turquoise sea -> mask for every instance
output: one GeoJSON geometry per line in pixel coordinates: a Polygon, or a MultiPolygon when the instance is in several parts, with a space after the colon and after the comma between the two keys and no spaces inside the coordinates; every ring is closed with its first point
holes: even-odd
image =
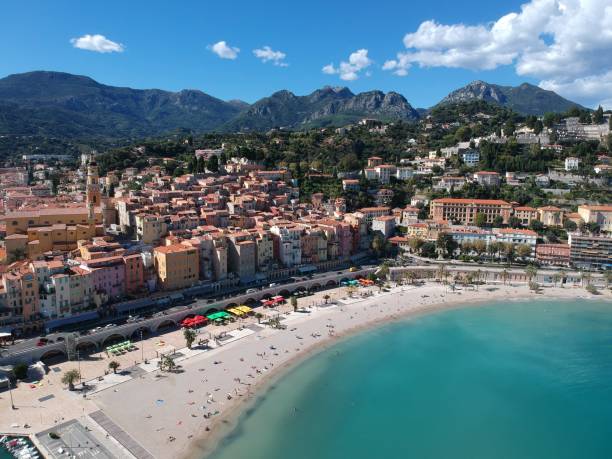
{"type": "Polygon", "coordinates": [[[441,312],[384,326],[347,339],[298,365],[272,386],[251,409],[242,416],[236,428],[212,455],[214,459],[261,459],[416,458],[517,459],[612,458],[612,303],[588,301],[535,301],[531,302],[512,302],[441,312]]]}

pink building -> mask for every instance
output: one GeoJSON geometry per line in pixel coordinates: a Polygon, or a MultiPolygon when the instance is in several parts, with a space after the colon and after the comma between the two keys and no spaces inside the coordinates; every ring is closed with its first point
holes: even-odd
{"type": "Polygon", "coordinates": [[[351,226],[348,222],[332,220],[324,220],[318,223],[321,228],[329,235],[333,235],[333,237],[338,243],[338,257],[341,259],[346,259],[350,257],[352,253],[353,243],[353,235],[351,230],[351,226]]]}
{"type": "Polygon", "coordinates": [[[123,258],[125,273],[125,290],[127,294],[134,294],[144,290],[144,265],[142,257],[140,254],[134,254],[132,255],[124,256],[123,258]]]}
{"type": "Polygon", "coordinates": [[[126,284],[125,265],[122,256],[109,257],[83,261],[83,266],[92,272],[92,286],[95,292],[100,294],[104,294],[107,299],[114,299],[123,297],[126,292],[126,284]]]}

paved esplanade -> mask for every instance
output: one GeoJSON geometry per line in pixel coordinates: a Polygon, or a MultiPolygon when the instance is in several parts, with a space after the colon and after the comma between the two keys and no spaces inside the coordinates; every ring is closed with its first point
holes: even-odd
{"type": "MultiPolygon", "coordinates": [[[[269,287],[252,293],[246,293],[209,304],[204,301],[199,301],[194,305],[185,307],[179,310],[169,310],[167,314],[137,322],[117,326],[76,338],[77,349],[94,346],[98,349],[104,347],[106,342],[116,338],[127,339],[139,336],[139,331],[144,330],[151,333],[157,332],[159,328],[169,325],[176,325],[189,315],[200,314],[205,314],[212,309],[221,310],[231,306],[252,302],[258,302],[262,299],[271,295],[281,295],[288,296],[299,290],[317,289],[337,286],[343,278],[366,276],[376,268],[368,268],[353,272],[344,271],[331,273],[303,281],[269,287]]],[[[9,351],[0,360],[0,364],[14,364],[20,362],[34,362],[51,355],[60,354],[67,356],[66,342],[58,342],[44,346],[26,349],[13,353],[9,351]]]]}

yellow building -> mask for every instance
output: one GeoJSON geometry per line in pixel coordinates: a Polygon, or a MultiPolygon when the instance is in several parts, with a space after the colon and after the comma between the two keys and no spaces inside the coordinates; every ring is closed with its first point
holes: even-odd
{"type": "MultiPolygon", "coordinates": [[[[27,234],[29,228],[34,227],[50,226],[55,224],[72,225],[88,225],[88,210],[86,206],[80,207],[64,207],[17,211],[8,213],[0,217],[0,221],[5,223],[7,236],[14,234],[27,234]]],[[[94,210],[94,221],[95,225],[102,225],[102,213],[99,207],[94,210]]]]}
{"type": "Polygon", "coordinates": [[[199,267],[198,250],[191,246],[180,244],[173,244],[154,248],[154,262],[160,287],[164,290],[174,290],[184,288],[191,286],[197,282],[199,277],[199,267]]]}
{"type": "Polygon", "coordinates": [[[548,206],[544,207],[537,208],[539,215],[539,219],[542,224],[546,226],[562,226],[564,217],[564,211],[558,207],[552,206],[548,206]]]}
{"type": "Polygon", "coordinates": [[[145,244],[151,244],[159,242],[161,238],[168,234],[168,225],[165,218],[166,217],[142,213],[135,216],[137,238],[145,244]]]}
{"type": "Polygon", "coordinates": [[[589,223],[594,223],[600,226],[601,231],[606,232],[612,232],[612,205],[582,205],[578,207],[578,213],[584,222],[589,223]]]}

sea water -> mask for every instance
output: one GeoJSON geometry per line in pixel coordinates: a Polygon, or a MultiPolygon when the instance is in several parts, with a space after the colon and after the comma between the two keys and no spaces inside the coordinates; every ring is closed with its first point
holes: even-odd
{"type": "Polygon", "coordinates": [[[414,458],[525,459],[612,458],[612,302],[582,300],[572,301],[509,302],[440,312],[387,325],[347,339],[305,361],[276,382],[240,420],[236,428],[211,456],[215,459],[414,458]]]}

